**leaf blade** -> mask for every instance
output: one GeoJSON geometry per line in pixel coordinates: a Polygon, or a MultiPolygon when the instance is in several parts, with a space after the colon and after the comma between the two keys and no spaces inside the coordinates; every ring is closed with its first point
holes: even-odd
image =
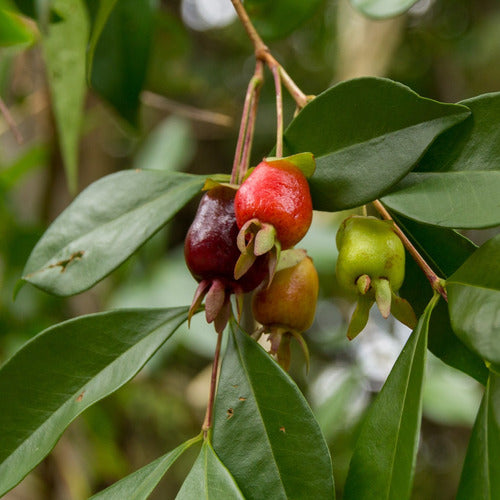
{"type": "Polygon", "coordinates": [[[182,453],[201,440],[202,436],[200,435],[183,443],[173,450],[125,477],[104,490],[92,496],[89,500],[121,500],[125,497],[128,500],[146,500],[173,463],[177,460],[182,453]]]}
{"type": "Polygon", "coordinates": [[[0,369],[0,425],[4,432],[0,446],[0,495],[14,486],[49,453],[68,424],[87,407],[111,393],[133,377],[145,363],[187,318],[187,308],[125,310],[94,314],[67,321],[43,331],[29,342],[0,369]]]}
{"type": "Polygon", "coordinates": [[[410,173],[385,196],[380,200],[386,205],[393,210],[407,217],[424,223],[446,227],[466,229],[493,227],[500,224],[500,200],[498,196],[500,189],[500,171],[460,171],[441,173],[410,173]]]}
{"type": "Polygon", "coordinates": [[[403,85],[386,79],[365,77],[343,82],[332,87],[312,100],[290,124],[284,135],[285,154],[290,155],[310,150],[316,157],[316,170],[310,181],[311,192],[315,209],[333,211],[355,207],[377,198],[406,175],[414,166],[435,138],[445,130],[465,119],[471,112],[464,106],[439,103],[422,97],[403,85]]]}
{"type": "Polygon", "coordinates": [[[417,2],[417,0],[350,0],[351,4],[364,15],[374,19],[384,19],[397,16],[407,11],[411,6],[417,2]]]}
{"type": "Polygon", "coordinates": [[[225,498],[239,500],[245,500],[237,484],[231,474],[218,457],[207,439],[203,444],[202,449],[199,455],[176,497],[179,500],[183,499],[188,500],[199,498],[203,498],[207,500],[216,500],[225,498]]]}
{"type": "Polygon", "coordinates": [[[330,455],[318,425],[307,403],[299,390],[288,376],[255,341],[233,324],[226,354],[222,366],[214,413],[213,445],[217,454],[236,480],[246,498],[335,498],[330,455]]]}
{"type": "Polygon", "coordinates": [[[23,279],[50,293],[65,296],[84,291],[106,276],[134,252],[181,209],[188,201],[201,191],[205,177],[181,173],[153,171],[122,171],[102,178],[84,190],[62,214],[52,224],[34,248],[23,271],[23,279]]]}
{"type": "Polygon", "coordinates": [[[430,316],[438,298],[434,296],[419,321],[397,360],[385,384],[370,408],[356,444],[345,486],[344,498],[360,500],[368,498],[403,500],[409,498],[416,455],[422,408],[422,394],[427,345],[427,336],[430,316]]]}

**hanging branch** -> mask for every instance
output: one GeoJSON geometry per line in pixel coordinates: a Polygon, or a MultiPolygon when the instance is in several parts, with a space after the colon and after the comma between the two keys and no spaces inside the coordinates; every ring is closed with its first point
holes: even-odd
{"type": "Polygon", "coordinates": [[[418,251],[395,222],[387,210],[379,200],[375,200],[373,204],[376,210],[381,214],[384,219],[394,221],[394,230],[401,240],[403,244],[428,279],[433,289],[437,292],[447,301],[447,293],[443,285],[444,281],[443,279],[438,277],[418,251]]]}
{"type": "Polygon", "coordinates": [[[299,108],[303,108],[309,101],[310,97],[306,96],[295,83],[285,70],[272,55],[253,25],[243,5],[240,0],[231,0],[239,18],[247,33],[253,45],[256,58],[263,61],[273,72],[273,68],[278,68],[280,78],[299,108]]]}

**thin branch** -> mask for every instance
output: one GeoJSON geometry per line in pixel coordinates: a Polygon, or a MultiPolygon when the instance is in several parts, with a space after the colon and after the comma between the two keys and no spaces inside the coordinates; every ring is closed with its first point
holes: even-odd
{"type": "Polygon", "coordinates": [[[0,96],[0,111],[4,117],[6,122],[11,130],[18,144],[23,144],[23,138],[8,108],[5,104],[2,98],[0,96]]]}
{"type": "Polygon", "coordinates": [[[205,122],[224,127],[231,127],[234,120],[230,116],[208,110],[201,109],[181,103],[175,101],[149,91],[143,91],[141,94],[141,100],[145,105],[173,113],[195,121],[205,122]]]}
{"type": "Polygon", "coordinates": [[[276,155],[280,159],[283,155],[283,107],[282,94],[280,74],[278,66],[273,66],[271,69],[274,78],[276,97],[277,128],[276,155]]]}
{"type": "Polygon", "coordinates": [[[247,33],[253,45],[256,58],[264,61],[269,68],[273,71],[273,67],[278,67],[280,76],[283,83],[295,101],[298,107],[303,108],[309,102],[310,98],[303,93],[284,69],[272,55],[253,25],[241,1],[242,0],[231,0],[239,18],[247,33]]]}
{"type": "Polygon", "coordinates": [[[433,289],[437,292],[447,301],[447,293],[443,285],[444,280],[438,277],[418,251],[395,222],[393,220],[390,214],[379,200],[375,200],[373,204],[376,210],[381,214],[384,219],[393,221],[394,223],[394,229],[405,247],[422,270],[429,281],[433,289]]]}
{"type": "Polygon", "coordinates": [[[221,346],[222,339],[223,333],[221,332],[216,334],[218,335],[211,375],[210,389],[206,412],[202,428],[203,432],[205,438],[207,438],[209,432],[212,427],[213,417],[213,409],[216,391],[218,370],[219,366],[221,346]]]}

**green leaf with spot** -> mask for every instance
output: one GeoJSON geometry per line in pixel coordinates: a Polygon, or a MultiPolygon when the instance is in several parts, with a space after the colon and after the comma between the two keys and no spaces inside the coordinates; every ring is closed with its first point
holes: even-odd
{"type": "Polygon", "coordinates": [[[67,426],[88,407],[116,390],[133,377],[147,361],[187,318],[188,307],[183,308],[120,310],[79,317],[51,327],[37,335],[0,368],[0,426],[2,433],[0,444],[0,496],[12,488],[49,453],[67,426]]]}

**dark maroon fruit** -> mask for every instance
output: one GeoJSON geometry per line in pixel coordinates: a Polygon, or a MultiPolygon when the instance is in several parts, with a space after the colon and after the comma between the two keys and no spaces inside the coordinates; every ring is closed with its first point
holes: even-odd
{"type": "Polygon", "coordinates": [[[186,236],[184,250],[186,263],[194,278],[200,283],[195,294],[190,312],[190,318],[205,297],[206,315],[208,323],[214,321],[217,331],[222,331],[229,318],[231,309],[229,299],[232,292],[239,296],[256,288],[267,276],[267,258],[263,257],[256,260],[248,272],[236,281],[234,277],[234,267],[240,255],[236,240],[239,231],[234,214],[234,199],[236,191],[230,187],[222,186],[217,186],[205,193],[200,202],[198,210],[186,236]]]}

